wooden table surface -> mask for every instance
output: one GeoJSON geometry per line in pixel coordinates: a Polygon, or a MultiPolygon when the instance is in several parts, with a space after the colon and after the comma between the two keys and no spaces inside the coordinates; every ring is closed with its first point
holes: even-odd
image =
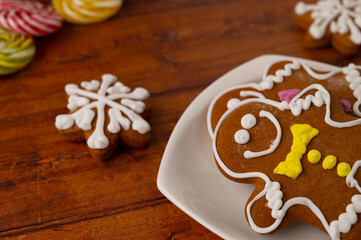
{"type": "Polygon", "coordinates": [[[58,32],[49,36],[36,39],[37,53],[35,59],[27,68],[13,75],[0,78],[0,236],[9,239],[208,239],[218,239],[218,237],[184,213],[166,199],[157,189],[156,179],[163,152],[172,131],[181,115],[194,98],[211,83],[223,74],[242,63],[260,55],[273,53],[308,58],[342,66],[351,61],[361,63],[360,56],[346,58],[330,48],[313,50],[302,47],[303,33],[294,26],[292,13],[296,0],[147,0],[125,0],[124,6],[115,17],[103,23],[86,26],[67,24],[58,32]],[[112,158],[104,162],[92,159],[84,143],[67,143],[58,133],[54,124],[56,115],[67,112],[64,88],[65,84],[100,78],[103,73],[112,73],[117,75],[121,81],[132,87],[143,86],[151,92],[152,112],[151,120],[152,136],[149,148],[139,150],[120,148],[112,158]]]}

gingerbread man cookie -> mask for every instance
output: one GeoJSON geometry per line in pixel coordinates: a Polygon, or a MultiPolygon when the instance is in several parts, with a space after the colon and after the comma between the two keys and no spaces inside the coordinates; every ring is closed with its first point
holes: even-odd
{"type": "Polygon", "coordinates": [[[361,68],[352,64],[344,68],[331,67],[327,72],[311,68],[306,62],[296,59],[288,59],[281,62],[271,64],[266,70],[263,79],[259,84],[253,83],[235,87],[220,94],[209,108],[209,125],[213,143],[214,154],[218,168],[227,177],[235,181],[254,184],[256,188],[248,200],[245,211],[250,226],[257,232],[263,234],[272,233],[296,221],[305,222],[328,233],[332,239],[356,240],[361,232],[361,188],[359,184],[361,176],[357,169],[361,166],[361,150],[358,146],[361,139],[361,116],[360,112],[361,92],[361,68]],[[220,112],[224,113],[220,118],[220,112]]]}
{"type": "Polygon", "coordinates": [[[341,53],[348,55],[352,55],[358,52],[361,41],[361,1],[357,0],[320,0],[313,4],[307,4],[303,2],[298,3],[295,8],[295,21],[298,26],[307,31],[304,41],[306,46],[313,48],[323,47],[330,44],[341,53]]]}
{"type": "Polygon", "coordinates": [[[109,74],[104,74],[101,82],[97,80],[85,81],[81,83],[81,87],[74,84],[68,84],[65,88],[66,93],[69,95],[67,107],[71,113],[63,114],[57,116],[55,125],[62,135],[70,141],[78,142],[86,140],[90,152],[94,158],[103,160],[110,156],[115,150],[119,143],[136,148],[144,147],[148,142],[150,138],[150,124],[144,119],[148,117],[150,111],[148,103],[142,101],[147,101],[149,94],[147,90],[143,88],[135,88],[132,92],[131,89],[120,82],[117,82],[116,76],[109,74]]]}

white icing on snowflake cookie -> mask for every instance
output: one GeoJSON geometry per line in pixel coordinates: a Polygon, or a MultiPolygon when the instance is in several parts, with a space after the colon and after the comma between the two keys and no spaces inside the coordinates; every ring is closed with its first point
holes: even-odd
{"type": "Polygon", "coordinates": [[[105,149],[109,147],[110,142],[107,136],[106,131],[110,134],[117,134],[122,130],[127,131],[131,129],[138,134],[143,135],[149,133],[151,128],[149,124],[141,115],[144,111],[146,106],[143,101],[149,98],[149,92],[143,88],[135,88],[132,92],[131,89],[120,82],[117,82],[116,76],[109,74],[104,74],[101,82],[97,80],[86,81],[82,82],[80,87],[75,84],[67,84],[64,89],[69,96],[67,108],[72,112],[68,114],[57,115],[55,124],[58,130],[64,131],[72,129],[75,125],[83,131],[91,131],[91,135],[87,139],[87,143],[90,149],[105,149]]]}
{"type": "MultiPolygon", "coordinates": [[[[338,34],[346,37],[344,38],[356,46],[361,45],[361,1],[357,0],[320,0],[314,4],[307,4],[303,2],[299,2],[295,7],[295,12],[296,16],[304,16],[309,14],[313,22],[308,28],[309,34],[316,40],[324,39],[328,33],[333,34],[338,34]]],[[[340,45],[340,44],[333,40],[332,43],[334,47],[342,52],[342,47],[333,44],[340,45]]],[[[303,24],[298,24],[302,27],[303,24]]],[[[348,50],[345,50],[346,55],[348,50]]],[[[343,45],[348,45],[344,43],[343,45]]]]}

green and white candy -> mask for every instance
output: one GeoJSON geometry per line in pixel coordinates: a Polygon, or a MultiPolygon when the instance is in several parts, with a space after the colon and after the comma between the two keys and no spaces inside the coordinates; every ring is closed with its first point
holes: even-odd
{"type": "Polygon", "coordinates": [[[10,74],[19,70],[23,68],[32,60],[34,56],[36,51],[33,39],[28,36],[13,32],[0,28],[0,75],[10,74]]]}

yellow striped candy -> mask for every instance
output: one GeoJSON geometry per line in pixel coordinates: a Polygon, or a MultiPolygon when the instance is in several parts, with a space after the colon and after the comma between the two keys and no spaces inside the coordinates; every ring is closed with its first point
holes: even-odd
{"type": "Polygon", "coordinates": [[[122,4],[123,0],[53,0],[53,6],[56,11],[60,14],[63,19],[69,22],[77,24],[89,24],[94,23],[101,22],[107,19],[116,14],[119,10],[122,4]]]}
{"type": "Polygon", "coordinates": [[[33,38],[25,35],[13,32],[0,28],[0,75],[4,75],[12,73],[17,71],[23,68],[32,60],[34,56],[36,51],[34,43],[33,38]]]}

